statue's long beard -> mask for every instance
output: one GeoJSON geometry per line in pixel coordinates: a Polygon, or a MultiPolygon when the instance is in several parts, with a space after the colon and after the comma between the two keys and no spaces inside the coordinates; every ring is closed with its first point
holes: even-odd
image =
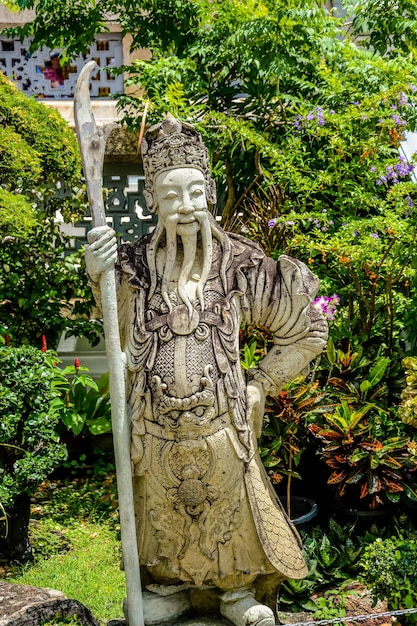
{"type": "MultiPolygon", "coordinates": [[[[193,310],[193,305],[187,293],[187,284],[191,277],[191,273],[197,256],[198,232],[191,232],[186,235],[177,233],[178,221],[178,215],[167,218],[165,225],[166,239],[166,260],[162,280],[161,293],[170,311],[173,307],[168,295],[169,284],[171,280],[176,263],[178,251],[177,241],[180,236],[183,249],[183,256],[178,279],[178,293],[182,301],[186,305],[191,318],[193,310]]],[[[204,309],[204,288],[210,272],[212,257],[212,238],[209,219],[206,210],[193,213],[200,226],[202,257],[202,263],[200,276],[197,283],[196,294],[202,311],[204,309]]]]}

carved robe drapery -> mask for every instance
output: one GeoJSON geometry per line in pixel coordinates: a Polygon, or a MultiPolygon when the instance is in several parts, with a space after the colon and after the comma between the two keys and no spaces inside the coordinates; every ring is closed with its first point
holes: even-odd
{"type": "Polygon", "coordinates": [[[311,305],[318,287],[317,281],[303,264],[284,256],[276,262],[266,257],[257,245],[237,235],[225,234],[223,243],[214,238],[211,270],[204,291],[204,309],[195,301],[192,313],[180,302],[174,283],[169,292],[171,311],[161,295],[161,276],[152,277],[147,256],[153,235],[120,247],[117,271],[119,318],[122,346],[127,358],[127,396],[132,424],[132,461],[140,562],[148,568],[155,580],[165,583],[186,582],[200,586],[206,584],[222,588],[239,587],[252,577],[279,572],[283,577],[302,578],[307,572],[301,555],[298,535],[279,504],[259,459],[254,428],[247,410],[246,379],[239,362],[239,328],[242,323],[254,323],[268,328],[274,336],[274,345],[257,370],[249,374],[269,392],[275,393],[302,371],[323,348],[327,330],[325,321],[311,305]]]}

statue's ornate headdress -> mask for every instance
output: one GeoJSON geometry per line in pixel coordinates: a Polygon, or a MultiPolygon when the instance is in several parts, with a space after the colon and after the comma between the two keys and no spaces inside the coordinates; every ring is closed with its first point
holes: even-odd
{"type": "Polygon", "coordinates": [[[162,123],[152,126],[145,134],[141,147],[145,177],[145,187],[144,194],[148,210],[152,212],[156,211],[156,201],[154,184],[156,176],[163,172],[182,167],[191,167],[199,169],[205,177],[207,202],[214,206],[216,202],[216,193],[215,184],[210,175],[208,153],[200,135],[190,124],[182,123],[169,114],[162,123]]]}

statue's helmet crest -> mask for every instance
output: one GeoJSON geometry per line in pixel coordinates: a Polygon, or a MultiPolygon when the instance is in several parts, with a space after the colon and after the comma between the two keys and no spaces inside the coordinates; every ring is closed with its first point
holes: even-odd
{"type": "Polygon", "coordinates": [[[156,177],[163,172],[183,167],[193,167],[204,173],[207,202],[213,206],[216,202],[216,191],[215,184],[210,175],[209,159],[207,149],[203,142],[201,135],[189,124],[176,119],[169,113],[162,122],[149,128],[142,139],[141,149],[145,178],[145,187],[144,194],[149,212],[155,212],[156,208],[155,186],[154,185],[156,177]]]}

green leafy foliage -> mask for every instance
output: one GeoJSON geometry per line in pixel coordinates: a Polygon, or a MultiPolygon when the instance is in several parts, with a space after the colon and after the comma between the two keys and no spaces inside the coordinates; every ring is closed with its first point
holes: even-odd
{"type": "Polygon", "coordinates": [[[88,368],[80,366],[68,366],[62,370],[60,378],[55,380],[55,387],[60,390],[61,396],[59,400],[55,405],[60,414],[60,418],[63,424],[76,435],[89,432],[93,435],[100,435],[111,431],[111,411],[109,387],[109,373],[104,374],[97,383],[87,374],[88,368]]]}
{"type": "Polygon", "coordinates": [[[129,93],[120,99],[120,106],[129,106],[128,126],[140,127],[145,100],[149,102],[148,123],[158,120],[168,111],[197,125],[209,147],[221,202],[223,225],[254,237],[275,257],[284,251],[305,261],[321,279],[324,292],[341,296],[341,312],[331,331],[336,342],[354,336],[374,355],[382,345],[385,356],[401,357],[416,335],[415,309],[415,216],[416,184],[411,178],[413,166],[400,158],[399,149],[407,131],[417,127],[415,41],[417,24],[410,0],[403,0],[393,12],[391,0],[346,3],[348,18],[340,20],[320,3],[273,0],[256,1],[162,0],[106,0],[99,3],[40,0],[16,0],[19,7],[36,9],[38,17],[27,28],[32,29],[35,47],[47,43],[80,52],[101,28],[105,14],[117,14],[124,33],[132,35],[133,47],[149,48],[151,55],[148,61],[139,60],[118,70],[129,73],[129,93]],[[348,37],[351,31],[362,36],[358,46],[348,37]]]}
{"type": "Polygon", "coordinates": [[[38,486],[66,456],[66,449],[59,441],[56,428],[59,417],[54,404],[58,394],[53,385],[55,375],[50,356],[32,347],[11,348],[6,346],[0,346],[1,375],[0,386],[0,500],[5,508],[13,502],[17,495],[24,493],[30,496],[38,486]]]}
{"type": "Polygon", "coordinates": [[[56,218],[57,210],[68,222],[80,215],[84,205],[84,195],[81,185],[80,159],[74,135],[59,114],[40,103],[21,94],[4,76],[0,75],[0,236],[2,240],[0,259],[0,311],[1,321],[8,335],[15,338],[15,343],[39,345],[41,336],[46,335],[50,345],[56,346],[62,331],[87,335],[92,341],[96,341],[100,325],[88,320],[92,299],[80,254],[65,256],[65,237],[61,234],[56,218]]]}
{"type": "MultiPolygon", "coordinates": [[[[388,600],[388,609],[392,610],[412,608],[417,606],[417,538],[393,538],[387,539],[377,538],[374,542],[365,548],[364,554],[361,560],[362,576],[371,590],[375,605],[378,600],[388,600]]],[[[416,614],[401,616],[401,622],[408,625],[415,624],[417,620],[416,614]]]]}
{"type": "MultiPolygon", "coordinates": [[[[328,528],[324,529],[318,525],[309,532],[301,531],[303,542],[303,551],[309,571],[307,577],[302,580],[288,580],[283,582],[280,588],[279,601],[279,610],[302,611],[312,611],[317,613],[316,617],[325,618],[326,606],[329,610],[329,604],[321,600],[317,602],[317,594],[336,587],[340,590],[345,582],[356,576],[359,570],[358,560],[364,552],[365,546],[375,540],[378,530],[359,535],[353,523],[343,526],[333,519],[329,517],[328,528]]],[[[343,611],[343,606],[338,608],[343,611]]],[[[338,617],[342,616],[339,612],[338,617]]]]}
{"type": "Polygon", "coordinates": [[[417,357],[406,357],[403,361],[406,377],[406,384],[401,395],[401,401],[399,407],[399,416],[403,422],[417,428],[417,357]]]}
{"type": "MultiPolygon", "coordinates": [[[[86,48],[94,39],[95,32],[105,32],[107,29],[102,11],[106,11],[106,7],[100,7],[101,2],[91,2],[84,0],[66,0],[58,6],[49,0],[42,2],[41,8],[35,0],[16,0],[15,7],[21,10],[37,8],[37,16],[34,21],[26,24],[19,28],[10,28],[5,31],[11,36],[20,36],[22,40],[26,37],[35,36],[36,46],[46,45],[52,48],[66,48],[62,59],[66,60],[78,52],[85,52],[86,48]]],[[[36,49],[33,45],[30,50],[36,49]]]]}
{"type": "Polygon", "coordinates": [[[80,159],[74,135],[57,111],[51,109],[19,92],[16,87],[2,74],[0,80],[1,99],[0,106],[0,117],[2,124],[0,139],[2,164],[1,185],[15,188],[24,187],[31,187],[41,180],[46,182],[67,181],[79,181],[80,171],[80,159]]]}
{"type": "Polygon", "coordinates": [[[36,213],[30,201],[21,194],[17,195],[0,187],[0,231],[3,241],[8,238],[17,236],[24,237],[34,230],[37,224],[36,213]],[[19,214],[19,221],[16,221],[16,214],[19,214]]]}
{"type": "Polygon", "coordinates": [[[351,31],[354,36],[365,36],[364,44],[386,56],[392,56],[401,53],[406,54],[417,47],[417,24],[415,18],[415,4],[413,0],[375,0],[355,1],[349,0],[342,3],[353,17],[351,31]]]}
{"type": "Polygon", "coordinates": [[[325,413],[323,417],[324,425],[310,424],[309,429],[321,442],[321,455],[332,472],[328,479],[328,484],[334,486],[341,497],[346,496],[354,492],[358,502],[363,501],[365,505],[374,508],[387,501],[398,502],[401,492],[417,502],[417,489],[410,473],[417,471],[417,459],[409,437],[391,437],[384,439],[377,439],[373,434],[373,422],[365,419],[373,407],[368,404],[358,411],[353,410],[346,402],[342,401],[341,405],[337,407],[334,413],[325,413]]]}
{"type": "MultiPolygon", "coordinates": [[[[140,124],[144,100],[149,100],[149,123],[161,117],[168,108],[178,116],[195,122],[209,145],[223,211],[223,224],[230,229],[247,232],[274,256],[286,252],[307,262],[321,280],[324,292],[340,294],[342,310],[332,330],[335,341],[355,336],[374,356],[381,344],[387,357],[405,350],[404,338],[415,336],[415,322],[411,313],[415,282],[415,209],[416,184],[411,178],[413,167],[400,156],[399,149],[406,131],[416,127],[416,75],[410,46],[408,58],[394,53],[389,58],[353,44],[345,35],[342,23],[316,3],[275,2],[235,3],[194,2],[199,28],[189,19],[186,48],[177,44],[173,36],[160,45],[157,37],[147,40],[153,54],[150,61],[136,61],[130,68],[130,94],[120,101],[138,109],[138,115],[125,120],[132,126],[140,124]]],[[[392,18],[390,25],[393,33],[401,37],[392,18]]],[[[151,20],[157,17],[153,7],[149,7],[151,20]]]]}
{"type": "Polygon", "coordinates": [[[320,403],[324,396],[318,389],[318,383],[308,383],[301,376],[286,385],[277,397],[268,398],[266,402],[264,424],[260,441],[260,455],[263,463],[271,477],[273,484],[279,484],[282,480],[283,476],[287,476],[286,499],[290,502],[291,478],[302,478],[296,470],[300,462],[302,454],[306,447],[307,430],[305,424],[305,419],[320,403]]]}
{"type": "Polygon", "coordinates": [[[351,506],[375,508],[383,504],[398,502],[402,496],[415,501],[417,497],[417,486],[416,482],[417,460],[412,431],[398,420],[395,408],[389,405],[387,384],[383,381],[391,362],[384,356],[372,361],[366,358],[361,347],[356,350],[349,345],[346,352],[336,348],[330,338],[327,351],[328,368],[322,381],[323,401],[308,419],[307,428],[317,440],[321,457],[331,471],[327,482],[335,492],[351,506]]]}

